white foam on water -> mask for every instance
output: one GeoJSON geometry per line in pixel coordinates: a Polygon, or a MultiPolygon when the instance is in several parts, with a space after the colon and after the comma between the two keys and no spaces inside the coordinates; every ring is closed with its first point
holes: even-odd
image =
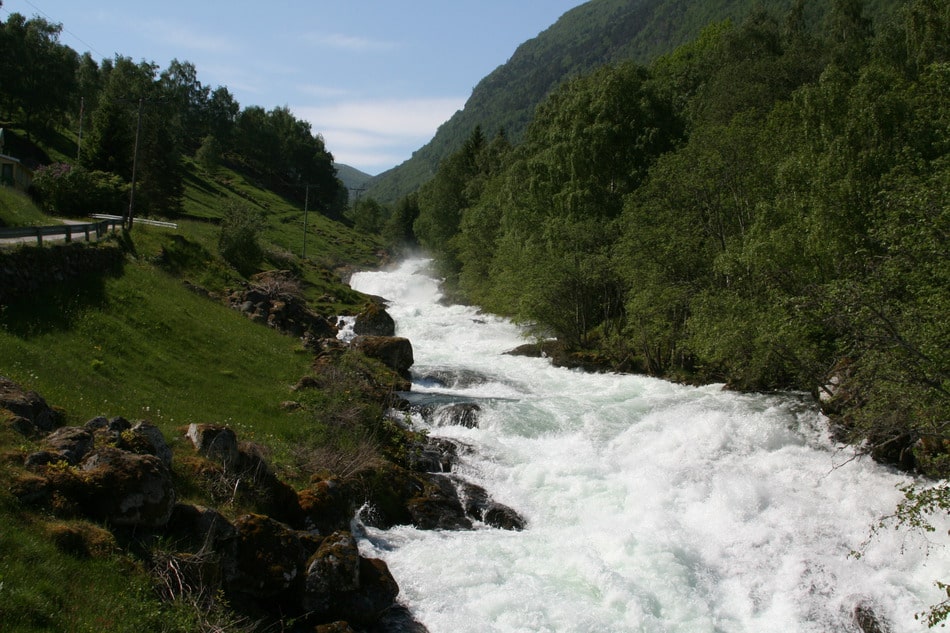
{"type": "Polygon", "coordinates": [[[462,461],[457,472],[487,489],[495,499],[520,511],[529,524],[521,533],[483,527],[469,532],[424,531],[409,527],[368,531],[360,546],[364,554],[384,558],[400,585],[400,598],[432,633],[544,631],[557,632],[731,633],[859,631],[852,617],[856,604],[868,604],[897,633],[927,630],[913,615],[944,598],[933,581],[950,579],[946,520],[930,535],[884,530],[868,544],[861,558],[849,555],[867,540],[871,526],[897,506],[906,477],[865,459],[849,459],[828,440],[820,414],[801,396],[746,395],[723,391],[719,386],[687,387],[639,376],[585,373],[552,367],[548,361],[502,354],[525,341],[515,324],[468,307],[439,305],[438,283],[426,274],[426,260],[410,260],[393,271],[355,274],[350,284],[358,290],[387,298],[400,335],[413,341],[416,374],[451,367],[484,375],[482,382],[456,389],[429,385],[413,389],[480,398],[479,428],[437,427],[429,433],[463,440],[478,449],[462,461]]]}

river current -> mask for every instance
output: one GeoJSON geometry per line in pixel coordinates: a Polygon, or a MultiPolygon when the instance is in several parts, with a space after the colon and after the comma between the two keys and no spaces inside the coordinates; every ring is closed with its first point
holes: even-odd
{"type": "Polygon", "coordinates": [[[946,522],[930,535],[887,528],[868,540],[870,528],[903,498],[897,487],[909,479],[831,442],[825,421],[807,397],[748,395],[721,390],[721,386],[689,387],[640,376],[586,373],[554,367],[546,360],[503,355],[526,341],[516,324],[469,307],[441,305],[438,285],[422,259],[408,261],[391,271],[358,273],[350,281],[354,289],[386,298],[399,335],[411,339],[415,356],[413,392],[480,404],[479,427],[434,426],[427,432],[473,446],[455,472],[487,489],[494,499],[517,510],[528,522],[524,532],[505,531],[484,526],[461,532],[366,528],[360,546],[363,554],[384,559],[401,587],[400,600],[431,633],[489,632],[814,633],[860,632],[854,616],[856,607],[872,610],[895,633],[927,630],[914,616],[943,598],[933,581],[950,579],[946,522]],[[422,378],[434,373],[459,378],[438,383],[422,378]]]}

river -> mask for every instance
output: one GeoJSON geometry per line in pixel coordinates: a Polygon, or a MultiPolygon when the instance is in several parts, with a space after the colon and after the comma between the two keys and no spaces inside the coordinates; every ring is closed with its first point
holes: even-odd
{"type": "Polygon", "coordinates": [[[456,470],[526,517],[528,527],[519,533],[484,527],[462,532],[367,528],[359,546],[363,554],[384,559],[401,587],[400,599],[432,633],[488,632],[813,633],[860,632],[853,615],[858,604],[872,609],[896,633],[927,630],[913,615],[944,598],[933,581],[950,579],[945,523],[931,535],[886,529],[868,542],[870,528],[903,497],[897,487],[909,479],[831,443],[824,420],[806,397],[749,395],[725,391],[716,385],[694,388],[640,376],[585,373],[552,367],[548,361],[502,354],[525,341],[517,325],[468,307],[440,305],[438,283],[428,275],[426,260],[409,260],[392,271],[358,273],[350,283],[356,290],[388,298],[399,336],[410,338],[414,349],[413,376],[459,375],[458,383],[446,387],[415,379],[412,392],[442,394],[481,405],[479,427],[438,426],[428,432],[474,446],[456,470]]]}

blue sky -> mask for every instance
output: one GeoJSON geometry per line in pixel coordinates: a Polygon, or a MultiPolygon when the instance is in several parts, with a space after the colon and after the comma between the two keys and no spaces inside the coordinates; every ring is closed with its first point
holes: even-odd
{"type": "Polygon", "coordinates": [[[309,121],[314,132],[322,135],[336,160],[375,175],[398,164],[431,139],[439,125],[462,107],[478,81],[507,61],[521,43],[537,35],[584,0],[335,0],[288,1],[150,0],[3,0],[0,16],[4,21],[10,12],[40,16],[64,26],[60,41],[81,53],[88,51],[99,61],[117,54],[157,63],[164,70],[172,59],[194,63],[201,83],[212,88],[226,85],[242,106],[289,107],[296,117],[309,121]]]}

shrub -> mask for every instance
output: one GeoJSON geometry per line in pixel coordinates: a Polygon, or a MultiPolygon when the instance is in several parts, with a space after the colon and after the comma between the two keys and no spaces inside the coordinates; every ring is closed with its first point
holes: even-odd
{"type": "Polygon", "coordinates": [[[128,186],[115,174],[99,171],[92,171],[65,163],[56,163],[41,167],[34,174],[33,187],[40,205],[47,213],[55,213],[66,216],[85,216],[94,213],[120,214],[124,211],[128,196],[128,186]]]}
{"type": "Polygon", "coordinates": [[[264,253],[259,241],[259,235],[264,225],[264,221],[260,212],[244,204],[237,203],[229,205],[225,212],[222,222],[218,245],[220,253],[224,259],[243,275],[247,276],[256,271],[263,259],[264,253]]]}

